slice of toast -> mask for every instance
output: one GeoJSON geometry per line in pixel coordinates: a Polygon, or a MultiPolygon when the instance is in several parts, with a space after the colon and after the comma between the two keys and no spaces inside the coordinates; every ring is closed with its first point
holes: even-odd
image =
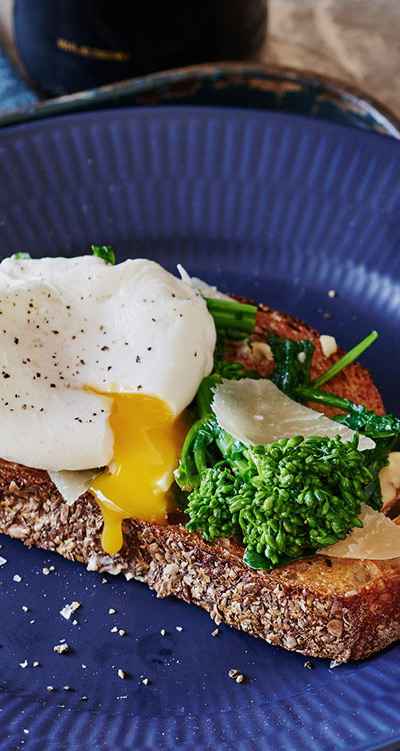
{"type": "MultiPolygon", "coordinates": [[[[29,546],[34,545],[86,564],[89,570],[125,575],[147,583],[161,597],[172,595],[204,607],[217,623],[221,621],[278,645],[308,655],[344,661],[364,658],[400,637],[400,559],[385,561],[366,561],[331,558],[319,555],[299,560],[274,571],[253,571],[243,564],[243,548],[232,540],[220,539],[208,544],[200,534],[191,534],[185,528],[182,516],[171,516],[169,525],[152,524],[134,518],[123,522],[124,546],[117,555],[104,554],[100,543],[102,520],[100,510],[91,494],[86,493],[70,507],[65,503],[46,472],[0,460],[0,531],[19,539],[29,546]]],[[[343,354],[340,350],[328,360],[322,352],[318,332],[291,316],[260,305],[257,316],[254,340],[268,341],[268,331],[292,339],[310,338],[315,346],[311,374],[314,379],[343,354]]],[[[358,364],[353,364],[329,382],[327,388],[381,414],[385,413],[382,401],[369,373],[358,364]]],[[[247,353],[244,357],[246,366],[259,368],[265,376],[272,365],[265,360],[261,365],[247,353]]]]}

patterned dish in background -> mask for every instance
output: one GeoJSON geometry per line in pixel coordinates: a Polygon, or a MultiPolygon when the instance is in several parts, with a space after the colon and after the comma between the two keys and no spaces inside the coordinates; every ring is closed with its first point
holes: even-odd
{"type": "Polygon", "coordinates": [[[267,66],[255,63],[210,63],[157,73],[32,105],[0,115],[0,127],[50,117],[85,111],[145,105],[186,105],[221,106],[271,110],[305,115],[361,128],[400,138],[400,121],[385,107],[354,87],[349,88],[334,80],[311,73],[296,71],[275,66],[267,66]]]}

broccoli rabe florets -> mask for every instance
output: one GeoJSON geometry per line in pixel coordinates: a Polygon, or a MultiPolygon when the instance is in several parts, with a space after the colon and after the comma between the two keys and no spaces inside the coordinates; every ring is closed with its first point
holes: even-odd
{"type": "Polygon", "coordinates": [[[366,465],[365,456],[357,450],[358,436],[343,444],[339,438],[313,437],[305,439],[299,436],[263,446],[244,448],[245,476],[237,466],[237,459],[228,458],[214,467],[203,469],[200,474],[200,482],[189,495],[186,511],[190,515],[189,531],[201,530],[207,540],[223,536],[239,535],[249,550],[264,555],[266,568],[280,565],[282,559],[295,559],[319,548],[330,545],[344,538],[353,527],[362,525],[358,518],[365,495],[364,490],[372,476],[366,465]]]}
{"type": "Polygon", "coordinates": [[[274,383],[291,398],[303,403],[317,402],[345,411],[334,419],[373,438],[376,444],[375,448],[362,452],[357,449],[358,435],[346,443],[337,438],[299,436],[263,446],[245,446],[220,427],[212,410],[212,388],[224,378],[235,380],[245,377],[259,377],[257,373],[246,371],[241,363],[228,363],[223,357],[228,339],[245,338],[254,330],[256,307],[229,302],[207,300],[208,309],[214,318],[218,335],[213,374],[202,381],[196,399],[199,418],[189,431],[182,452],[180,465],[175,480],[186,498],[185,511],[189,516],[188,529],[192,532],[200,530],[209,542],[216,537],[237,536],[245,546],[243,561],[253,568],[274,568],[343,539],[351,529],[362,524],[358,518],[363,500],[375,508],[381,508],[379,473],[400,433],[400,421],[390,415],[379,416],[362,406],[318,388],[356,358],[377,337],[374,331],[315,382],[310,379],[310,369],[314,346],[310,340],[295,341],[282,339],[275,334],[270,335],[269,341],[275,362],[275,369],[271,377],[274,383]]]}

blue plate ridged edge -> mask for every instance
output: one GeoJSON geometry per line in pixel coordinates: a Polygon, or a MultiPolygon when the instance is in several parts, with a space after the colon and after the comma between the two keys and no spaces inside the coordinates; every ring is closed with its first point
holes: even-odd
{"type": "MultiPolygon", "coordinates": [[[[227,713],[223,719],[222,723],[213,718],[213,723],[210,723],[210,729],[211,736],[206,737],[193,727],[194,718],[187,718],[183,720],[176,721],[175,725],[169,720],[167,724],[167,728],[160,722],[158,727],[154,728],[153,724],[149,721],[145,723],[139,722],[140,727],[130,718],[118,720],[119,726],[111,733],[109,742],[120,744],[124,743],[127,738],[131,744],[132,742],[141,747],[154,747],[154,744],[162,742],[168,744],[172,744],[171,749],[174,743],[181,742],[183,748],[188,744],[196,742],[199,748],[203,745],[211,742],[218,743],[226,730],[227,713]],[[166,735],[161,737],[161,733],[166,733],[166,735]],[[193,734],[195,730],[196,735],[193,734]]],[[[255,717],[255,713],[248,711],[245,718],[242,719],[242,723],[236,721],[232,736],[228,738],[227,743],[231,744],[234,740],[242,735],[242,743],[253,743],[254,735],[261,738],[261,733],[265,732],[266,726],[267,718],[255,717]],[[249,731],[253,735],[249,738],[249,731]],[[250,720],[250,731],[249,728],[248,720],[250,720]]],[[[94,721],[92,713],[80,712],[80,718],[76,726],[75,730],[81,732],[92,733],[93,742],[99,742],[104,732],[101,719],[94,721]]],[[[153,127],[157,131],[160,121],[165,117],[168,121],[168,115],[176,121],[184,120],[187,112],[174,110],[169,113],[165,111],[165,115],[161,116],[153,110],[148,112],[142,111],[138,116],[135,112],[134,117],[143,121],[146,125],[146,118],[153,118],[153,127]]],[[[43,727],[49,724],[57,716],[57,709],[48,707],[41,713],[41,718],[32,718],[31,731],[32,735],[40,733],[43,727]],[[35,730],[35,722],[39,723],[35,730]]],[[[341,715],[336,724],[339,722],[344,725],[344,720],[346,713],[346,706],[342,704],[340,697],[330,697],[331,710],[333,714],[340,711],[341,715]]],[[[14,712],[14,719],[6,721],[15,723],[16,732],[21,728],[21,723],[27,716],[27,712],[25,709],[25,717],[16,719],[15,715],[21,714],[22,704],[18,702],[9,708],[12,718],[14,712]]],[[[281,724],[275,716],[275,724],[273,718],[268,718],[269,726],[269,730],[273,728],[276,732],[279,730],[283,745],[294,739],[286,736],[282,729],[281,724]]],[[[384,313],[394,313],[393,300],[389,292],[394,290],[389,283],[388,293],[383,294],[383,309],[384,313]]],[[[301,726],[307,725],[307,708],[304,708],[301,715],[296,715],[295,722],[297,725],[296,730],[299,734],[295,740],[299,742],[302,735],[301,726]]],[[[371,153],[381,149],[383,153],[386,149],[386,143],[385,139],[375,138],[373,136],[374,144],[372,148],[372,141],[367,135],[367,140],[363,143],[371,145],[371,153]]],[[[35,191],[35,181],[32,177],[32,170],[27,167],[27,172],[22,172],[18,179],[28,186],[31,185],[33,194],[35,191]]],[[[317,710],[327,711],[324,707],[317,703],[313,703],[312,710],[315,714],[313,716],[312,723],[321,724],[321,729],[323,729],[323,719],[317,710]]],[[[373,736],[377,731],[375,719],[371,717],[364,717],[363,720],[367,723],[364,727],[364,732],[373,736]]],[[[66,734],[68,722],[64,717],[64,721],[57,720],[59,726],[54,732],[54,742],[59,739],[61,740],[61,733],[66,734]]],[[[228,117],[229,113],[218,113],[218,111],[212,111],[201,114],[193,114],[193,118],[211,117],[220,118],[228,117]]],[[[391,724],[394,722],[396,713],[396,706],[390,708],[386,707],[384,715],[385,722],[391,724]]],[[[367,267],[365,280],[360,280],[366,289],[362,288],[363,294],[370,291],[374,300],[373,290],[370,289],[371,275],[367,267]]],[[[346,734],[347,730],[351,734],[351,728],[341,727],[341,736],[340,741],[344,744],[352,743],[352,737],[346,734]]],[[[322,265],[322,278],[326,284],[332,278],[329,272],[329,262],[325,258],[327,266],[322,265]]],[[[57,126],[61,134],[64,127],[68,127],[69,119],[62,121],[58,121],[57,125],[54,122],[51,127],[57,131],[57,126]]],[[[10,189],[16,191],[15,196],[18,192],[17,187],[18,183],[12,184],[12,180],[7,182],[7,201],[10,197],[10,189]]],[[[358,185],[359,194],[355,197],[364,205],[366,201],[362,185],[358,185]]],[[[398,194],[391,192],[391,209],[394,210],[398,204],[399,197],[398,194]]],[[[108,118],[111,122],[113,117],[117,117],[129,119],[129,113],[125,113],[123,117],[121,113],[108,113],[108,118]]],[[[386,174],[382,184],[382,196],[384,199],[384,187],[391,184],[392,179],[389,173],[389,179],[386,174]]],[[[309,263],[308,272],[310,280],[315,272],[315,268],[312,263],[312,258],[306,261],[309,263]]],[[[301,118],[293,120],[286,118],[286,124],[290,121],[293,127],[297,124],[298,126],[305,125],[301,118]]],[[[285,116],[272,116],[271,121],[285,125],[285,116]]],[[[231,135],[230,147],[235,154],[239,153],[235,143],[235,134],[231,135]]],[[[314,741],[314,748],[319,748],[315,743],[323,742],[327,742],[329,738],[318,736],[317,732],[314,741]]],[[[342,128],[342,134],[346,131],[348,135],[352,132],[352,144],[357,142],[358,138],[354,131],[348,131],[342,128]]],[[[80,121],[84,131],[84,118],[90,116],[82,116],[82,120],[75,118],[74,123],[78,125],[78,131],[80,121]]],[[[237,116],[238,120],[245,117],[247,122],[248,117],[253,117],[248,113],[239,113],[237,116]]],[[[385,257],[382,262],[383,268],[378,269],[384,283],[385,280],[384,267],[385,257]]],[[[325,138],[326,133],[334,134],[335,130],[335,125],[330,128],[325,128],[324,137],[325,138]]],[[[78,149],[82,148],[80,144],[81,140],[76,133],[74,140],[78,149]]],[[[45,178],[50,184],[54,176],[46,173],[45,178]]],[[[277,267],[278,272],[283,273],[285,261],[283,259],[281,267],[277,267]]],[[[42,225],[34,226],[34,238],[42,225]]],[[[289,705],[286,710],[293,715],[295,715],[294,711],[289,705]]],[[[18,129],[17,140],[19,144],[18,137],[23,132],[22,127],[18,129]]],[[[295,261],[296,253],[289,259],[291,264],[295,261]]],[[[380,743],[385,742],[390,739],[381,736],[380,743]]],[[[33,139],[33,143],[39,148],[40,141],[33,139]]],[[[46,164],[51,164],[51,155],[46,157],[47,161],[46,164]]],[[[250,243],[245,249],[246,253],[253,247],[250,243]]],[[[389,255],[386,260],[389,264],[389,266],[393,266],[389,255]]],[[[299,707],[303,704],[300,696],[297,700],[299,707]]],[[[351,169],[348,173],[350,184],[352,179],[351,169]]],[[[234,201],[230,217],[234,217],[234,201]]],[[[390,150],[391,158],[398,152],[390,150]]],[[[223,171],[224,159],[221,158],[220,164],[223,171]]],[[[87,230],[91,232],[91,224],[89,220],[87,230]]],[[[168,218],[164,218],[165,226],[168,227],[168,218]]],[[[391,164],[390,169],[394,169],[395,165],[391,159],[391,164]]],[[[328,186],[332,187],[332,180],[328,180],[328,186]]],[[[335,742],[339,741],[339,736],[335,736],[335,742]]],[[[358,747],[364,749],[369,748],[364,745],[358,747]]],[[[255,120],[262,116],[255,114],[255,120]]],[[[153,156],[159,156],[157,149],[153,156]]],[[[143,161],[143,167],[146,168],[146,161],[143,161]]],[[[98,146],[102,147],[101,138],[98,146]]],[[[23,169],[23,162],[18,165],[23,169]]],[[[378,235],[376,242],[381,241],[378,235]]],[[[243,266],[245,257],[243,255],[242,262],[243,266]]],[[[153,164],[157,167],[157,159],[153,164]]],[[[181,239],[185,239],[184,231],[181,239]]],[[[309,733],[309,725],[305,732],[309,733]]],[[[301,269],[298,269],[296,273],[300,273],[301,269]]],[[[356,168],[353,167],[353,171],[357,172],[356,168]]],[[[36,713],[36,707],[32,712],[36,713]]],[[[353,744],[351,748],[357,748],[353,744]]],[[[298,169],[302,168],[300,163],[298,169]]],[[[47,144],[48,147],[48,138],[46,138],[47,144]]],[[[318,131],[318,126],[314,130],[318,131]]],[[[152,199],[151,194],[148,199],[152,199]]],[[[349,280],[353,285],[353,280],[349,280]]],[[[285,744],[280,747],[285,748],[285,744]]],[[[249,144],[248,149],[252,148],[249,144]]],[[[291,162],[288,158],[287,163],[291,162]]],[[[75,169],[72,165],[71,170],[75,169]]],[[[282,742],[278,739],[277,743],[282,742]]],[[[379,164],[374,166],[378,168],[379,164]]],[[[287,239],[290,240],[290,234],[287,239]]],[[[93,158],[96,160],[97,155],[93,158]]],[[[100,136],[92,136],[95,138],[100,136]]],[[[348,746],[343,745],[343,748],[348,746]]]]}

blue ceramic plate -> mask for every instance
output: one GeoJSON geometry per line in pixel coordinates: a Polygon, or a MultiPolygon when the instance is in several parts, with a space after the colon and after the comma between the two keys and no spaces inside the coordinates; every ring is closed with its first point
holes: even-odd
{"type": "MultiPolygon", "coordinates": [[[[178,260],[193,274],[301,317],[325,333],[331,333],[347,348],[375,327],[381,336],[362,359],[372,370],[388,408],[400,414],[398,330],[400,323],[400,145],[393,140],[340,126],[277,113],[199,108],[140,108],[89,113],[5,129],[0,134],[0,248],[2,256],[28,250],[33,256],[85,253],[91,244],[112,243],[119,259],[135,255],[152,257],[173,270],[178,260]]],[[[400,648],[396,646],[364,662],[331,669],[328,661],[313,659],[309,670],[302,656],[282,650],[222,626],[220,636],[212,638],[213,623],[204,612],[173,599],[159,600],[142,584],[87,572],[83,566],[37,550],[27,551],[20,542],[3,538],[1,554],[7,561],[0,570],[0,748],[34,751],[115,748],[169,751],[193,749],[360,751],[380,748],[395,749],[400,738],[400,648]],[[60,609],[75,599],[81,603],[75,622],[61,618],[60,609]],[[247,678],[240,686],[227,676],[230,668],[238,668],[247,678]],[[52,647],[64,638],[71,648],[68,655],[55,654],[52,647]],[[111,631],[115,626],[126,630],[125,637],[111,631]],[[126,681],[117,676],[118,667],[127,673],[126,681]],[[42,568],[56,567],[46,576],[42,568]]]]}

